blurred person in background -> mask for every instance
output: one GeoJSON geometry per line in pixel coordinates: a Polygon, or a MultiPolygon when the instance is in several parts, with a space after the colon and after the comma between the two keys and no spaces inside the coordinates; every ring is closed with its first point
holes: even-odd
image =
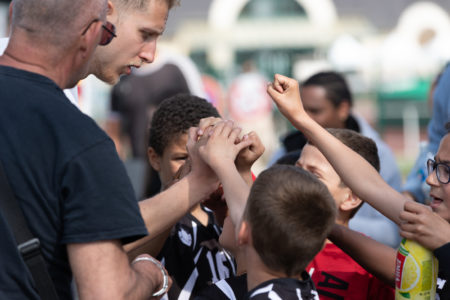
{"type": "Polygon", "coordinates": [[[429,100],[428,98],[432,113],[430,121],[428,125],[428,141],[421,144],[420,152],[413,167],[408,175],[405,183],[402,188],[403,194],[418,202],[424,204],[428,204],[429,200],[429,191],[430,187],[425,182],[427,175],[427,168],[426,164],[428,159],[433,159],[437,151],[440,141],[446,133],[445,124],[450,121],[450,64],[448,64],[440,74],[436,78],[430,87],[429,100]]]}
{"type": "MultiPolygon", "coordinates": [[[[317,122],[322,126],[326,128],[344,128],[353,130],[375,141],[380,159],[380,173],[387,183],[395,189],[400,190],[402,182],[401,175],[397,166],[395,158],[392,152],[389,148],[382,140],[376,131],[362,118],[354,114],[351,110],[353,98],[347,83],[343,76],[336,72],[331,71],[318,73],[305,80],[301,85],[301,95],[306,112],[317,122]]],[[[396,225],[366,203],[360,209],[350,222],[350,228],[361,232],[385,244],[393,247],[397,247],[400,239],[396,225]]],[[[300,131],[294,131],[285,138],[284,142],[286,150],[295,151],[299,156],[303,147],[307,142],[305,137],[300,131]]]]}
{"type": "Polygon", "coordinates": [[[242,66],[242,73],[233,80],[229,88],[227,105],[228,111],[228,117],[237,122],[242,127],[244,132],[255,131],[260,138],[266,149],[262,157],[258,159],[252,167],[252,171],[257,174],[266,168],[272,154],[278,145],[278,140],[275,133],[275,128],[273,120],[273,105],[269,96],[267,95],[266,88],[268,80],[256,67],[253,61],[245,61],[242,66]]]}

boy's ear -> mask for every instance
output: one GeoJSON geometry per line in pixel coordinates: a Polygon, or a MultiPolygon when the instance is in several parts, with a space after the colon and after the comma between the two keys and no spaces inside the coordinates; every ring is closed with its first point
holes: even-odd
{"type": "Polygon", "coordinates": [[[339,206],[339,209],[343,211],[350,211],[359,206],[362,202],[362,200],[358,197],[348,188],[347,189],[347,193],[346,193],[344,201],[341,202],[339,206]]]}
{"type": "Polygon", "coordinates": [[[161,167],[160,166],[160,157],[152,147],[149,147],[147,153],[148,159],[150,164],[153,168],[155,171],[160,172],[161,167]]]}
{"type": "Polygon", "coordinates": [[[251,243],[251,230],[249,225],[247,221],[243,220],[239,228],[237,236],[238,240],[238,246],[246,245],[251,243]]]}

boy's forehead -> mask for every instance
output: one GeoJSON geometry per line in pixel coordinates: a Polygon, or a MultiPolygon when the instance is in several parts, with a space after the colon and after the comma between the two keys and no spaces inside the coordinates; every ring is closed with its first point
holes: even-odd
{"type": "Polygon", "coordinates": [[[183,132],[183,133],[174,134],[167,140],[167,144],[164,149],[164,152],[168,151],[172,151],[175,149],[185,149],[186,147],[187,142],[188,138],[188,134],[183,132]]]}

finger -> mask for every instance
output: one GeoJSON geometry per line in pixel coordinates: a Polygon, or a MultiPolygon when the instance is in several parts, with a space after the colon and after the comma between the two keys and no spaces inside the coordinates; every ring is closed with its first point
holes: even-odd
{"type": "Polygon", "coordinates": [[[278,92],[283,93],[288,89],[289,89],[294,82],[296,83],[296,80],[293,80],[293,79],[280,74],[277,74],[275,75],[274,86],[278,92]]]}
{"type": "Polygon", "coordinates": [[[403,221],[403,222],[416,223],[418,222],[418,215],[415,213],[414,213],[407,211],[401,211],[399,215],[399,219],[403,221]]]}
{"type": "Polygon", "coordinates": [[[226,125],[226,121],[222,120],[222,121],[217,123],[212,127],[211,128],[211,133],[210,131],[209,135],[212,136],[216,137],[221,135],[223,130],[226,125]]]}
{"type": "Polygon", "coordinates": [[[419,213],[426,212],[430,211],[428,207],[422,204],[412,201],[406,201],[404,205],[404,211],[405,211],[418,214],[419,213]]]}
{"type": "Polygon", "coordinates": [[[278,80],[274,80],[274,81],[271,86],[272,86],[272,88],[276,90],[279,93],[283,93],[284,91],[284,90],[281,84],[278,80]]]}
{"type": "Polygon", "coordinates": [[[414,240],[415,236],[415,234],[407,231],[400,230],[399,232],[402,237],[407,239],[414,240]]]}
{"type": "Polygon", "coordinates": [[[238,153],[244,149],[245,148],[249,147],[252,143],[252,141],[248,139],[247,140],[243,140],[239,143],[236,145],[235,145],[238,151],[238,153]]]}
{"type": "Polygon", "coordinates": [[[404,231],[412,233],[417,233],[417,225],[413,223],[408,223],[404,222],[406,223],[401,223],[399,227],[402,231],[404,231]]]}
{"type": "Polygon", "coordinates": [[[272,99],[273,99],[277,106],[279,103],[280,99],[280,95],[281,93],[276,90],[273,85],[269,85],[267,89],[267,92],[272,99]]]}
{"type": "Polygon", "coordinates": [[[204,133],[205,129],[209,127],[209,126],[213,126],[218,123],[222,121],[222,119],[214,117],[207,117],[209,118],[204,118],[200,120],[198,128],[199,128],[199,133],[197,134],[201,135],[204,133]]]}
{"type": "Polygon", "coordinates": [[[233,127],[229,135],[229,139],[235,143],[236,144],[240,142],[239,136],[242,130],[242,128],[238,127],[233,127]],[[235,142],[238,141],[237,143],[235,142]]]}
{"type": "Polygon", "coordinates": [[[229,138],[231,133],[234,129],[234,122],[230,120],[227,120],[224,125],[221,132],[220,131],[220,135],[224,137],[225,138],[229,138]]]}

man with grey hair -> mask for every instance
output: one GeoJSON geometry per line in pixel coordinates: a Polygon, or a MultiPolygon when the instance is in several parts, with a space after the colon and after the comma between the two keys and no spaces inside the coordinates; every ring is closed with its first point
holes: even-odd
{"type": "MultiPolygon", "coordinates": [[[[111,34],[106,22],[107,0],[14,0],[10,41],[0,61],[0,155],[0,160],[9,183],[33,235],[40,240],[41,249],[58,296],[62,299],[71,299],[70,283],[74,274],[80,299],[148,299],[155,291],[167,289],[165,270],[148,255],[142,255],[131,266],[122,245],[143,236],[147,233],[130,183],[111,140],[92,120],[73,106],[63,94],[62,89],[72,87],[88,73],[88,66],[97,44],[105,44],[111,40],[111,34]]],[[[15,238],[5,218],[4,211],[0,211],[0,234],[3,238],[0,248],[0,299],[40,299],[35,283],[16,246],[15,238]]]]}

